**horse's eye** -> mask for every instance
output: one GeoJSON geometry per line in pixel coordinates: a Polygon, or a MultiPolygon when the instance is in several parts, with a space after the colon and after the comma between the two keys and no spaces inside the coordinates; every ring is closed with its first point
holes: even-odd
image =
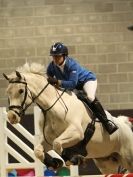
{"type": "Polygon", "coordinates": [[[21,94],[25,91],[22,89],[20,89],[19,92],[21,94]]]}

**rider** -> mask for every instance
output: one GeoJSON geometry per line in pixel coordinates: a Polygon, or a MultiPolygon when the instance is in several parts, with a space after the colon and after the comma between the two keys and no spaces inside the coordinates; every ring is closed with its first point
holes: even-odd
{"type": "Polygon", "coordinates": [[[102,106],[98,100],[96,98],[97,81],[96,76],[94,73],[84,68],[74,59],[68,56],[68,48],[64,44],[60,42],[56,42],[51,46],[50,51],[50,55],[53,59],[49,64],[47,68],[48,82],[53,85],[62,87],[63,88],[72,90],[77,89],[83,89],[86,94],[87,94],[88,102],[91,103],[91,107],[92,111],[96,114],[98,119],[102,122],[105,128],[108,132],[110,134],[114,133],[118,128],[114,123],[107,119],[107,117],[102,106]]]}

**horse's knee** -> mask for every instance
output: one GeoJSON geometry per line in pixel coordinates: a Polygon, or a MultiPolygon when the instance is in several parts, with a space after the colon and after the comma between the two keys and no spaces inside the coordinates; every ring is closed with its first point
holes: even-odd
{"type": "Polygon", "coordinates": [[[34,153],[36,157],[42,161],[43,161],[44,157],[44,149],[42,145],[40,144],[38,145],[34,148],[34,153]]]}
{"type": "Polygon", "coordinates": [[[61,155],[63,150],[61,142],[57,139],[55,139],[53,143],[53,149],[60,155],[61,155]]]}

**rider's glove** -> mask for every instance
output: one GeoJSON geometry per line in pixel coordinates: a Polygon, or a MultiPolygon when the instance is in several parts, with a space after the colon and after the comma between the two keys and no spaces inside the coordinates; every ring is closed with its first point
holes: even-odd
{"type": "Polygon", "coordinates": [[[51,85],[53,85],[58,88],[60,84],[60,81],[55,78],[51,77],[48,77],[47,80],[51,85]]]}

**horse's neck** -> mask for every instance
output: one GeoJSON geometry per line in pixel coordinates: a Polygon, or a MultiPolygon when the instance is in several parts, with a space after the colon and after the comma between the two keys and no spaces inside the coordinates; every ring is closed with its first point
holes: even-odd
{"type": "MultiPolygon", "coordinates": [[[[55,88],[49,84],[40,95],[36,98],[35,102],[41,106],[42,108],[46,109],[52,106],[58,98],[61,93],[61,91],[59,91],[57,92],[55,88]],[[59,92],[59,96],[58,94],[59,92]]],[[[47,79],[42,76],[37,75],[37,76],[32,74],[28,74],[27,76],[26,74],[26,79],[28,86],[29,89],[32,93],[35,98],[47,84],[47,79]]],[[[61,106],[61,105],[57,103],[59,102],[55,103],[58,104],[58,107],[61,106]]],[[[56,108],[55,105],[54,108],[56,108]]]]}

